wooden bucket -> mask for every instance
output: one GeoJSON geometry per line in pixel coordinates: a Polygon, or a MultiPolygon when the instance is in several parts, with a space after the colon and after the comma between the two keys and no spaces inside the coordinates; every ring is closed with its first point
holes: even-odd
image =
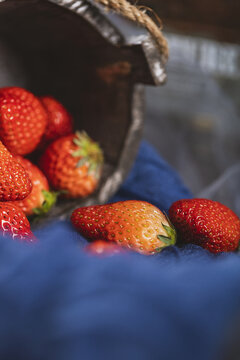
{"type": "Polygon", "coordinates": [[[49,216],[51,218],[67,216],[72,209],[80,205],[89,205],[95,203],[104,203],[116,192],[126,176],[132,164],[136,154],[141,136],[143,124],[144,84],[158,85],[163,83],[166,77],[164,69],[162,55],[151,36],[146,36],[138,43],[130,44],[107,18],[102,10],[90,1],[54,0],[5,0],[0,2],[0,43],[4,49],[0,54],[0,58],[8,56],[9,62],[13,65],[8,68],[10,75],[6,80],[3,73],[5,67],[0,67],[0,86],[23,86],[37,95],[52,95],[61,101],[73,115],[76,129],[84,129],[95,140],[99,142],[104,151],[105,159],[104,173],[98,190],[91,196],[82,200],[64,200],[55,207],[49,216]]]}

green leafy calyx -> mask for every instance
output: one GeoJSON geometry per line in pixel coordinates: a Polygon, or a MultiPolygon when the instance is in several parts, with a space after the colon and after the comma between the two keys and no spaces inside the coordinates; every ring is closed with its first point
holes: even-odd
{"type": "Polygon", "coordinates": [[[33,213],[38,216],[42,216],[48,213],[53,206],[56,202],[59,194],[59,192],[52,192],[44,190],[42,190],[42,193],[44,197],[44,201],[41,207],[36,207],[38,208],[33,209],[33,213]]]}
{"type": "Polygon", "coordinates": [[[78,157],[79,159],[78,164],[77,162],[77,167],[80,167],[84,165],[88,165],[88,171],[89,173],[93,172],[96,174],[98,174],[102,166],[104,160],[103,153],[98,143],[94,142],[88,135],[85,131],[81,131],[83,132],[76,132],[76,135],[73,140],[74,144],[79,148],[71,154],[74,157],[78,157]]]}
{"type": "Polygon", "coordinates": [[[157,252],[159,252],[164,248],[168,246],[173,245],[176,243],[177,236],[176,231],[172,224],[170,222],[170,225],[166,225],[162,223],[162,225],[165,231],[166,231],[166,235],[157,235],[157,238],[165,244],[163,246],[156,249],[157,252]]]}

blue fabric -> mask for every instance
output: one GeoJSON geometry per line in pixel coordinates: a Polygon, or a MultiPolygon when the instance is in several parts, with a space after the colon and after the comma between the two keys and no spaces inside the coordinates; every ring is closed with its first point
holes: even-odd
{"type": "Polygon", "coordinates": [[[133,200],[142,200],[150,202],[166,212],[174,201],[185,198],[189,198],[193,196],[183,183],[179,176],[174,169],[161,158],[154,148],[144,141],[140,146],[140,150],[134,165],[127,179],[120,190],[112,200],[112,201],[133,200]]]}
{"type": "MultiPolygon", "coordinates": [[[[0,244],[0,359],[49,360],[93,360],[97,359],[112,360],[174,360],[178,359],[191,360],[218,359],[240,307],[240,261],[237,254],[223,254],[216,256],[194,245],[189,245],[182,248],[172,247],[166,249],[156,256],[146,257],[132,253],[106,258],[96,258],[84,253],[83,248],[87,241],[76,233],[69,222],[60,222],[37,232],[39,242],[35,247],[2,237],[0,244]]],[[[136,162],[131,173],[115,199],[136,198],[151,201],[167,210],[171,202],[179,198],[191,196],[190,192],[185,188],[176,174],[155,152],[149,145],[143,144],[136,162]]]]}

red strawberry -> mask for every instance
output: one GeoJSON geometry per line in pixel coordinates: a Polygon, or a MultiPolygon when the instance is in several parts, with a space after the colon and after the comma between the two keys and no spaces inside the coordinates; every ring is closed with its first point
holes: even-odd
{"type": "Polygon", "coordinates": [[[40,100],[46,111],[48,116],[48,120],[46,129],[43,137],[41,141],[41,145],[44,146],[60,137],[65,136],[72,133],[73,131],[72,117],[71,116],[62,104],[52,97],[48,96],[40,97],[40,100]]]}
{"type": "Polygon", "coordinates": [[[18,161],[14,158],[0,141],[0,197],[0,201],[10,201],[21,200],[27,197],[30,193],[32,189],[32,184],[30,179],[26,171],[18,161]]]}
{"type": "Polygon", "coordinates": [[[57,190],[66,190],[66,196],[70,198],[84,197],[92,193],[97,186],[101,174],[103,159],[103,155],[99,145],[90,139],[86,133],[82,132],[63,137],[51,143],[44,153],[40,160],[40,167],[48,179],[52,187],[57,190]]]}
{"type": "Polygon", "coordinates": [[[82,235],[90,239],[100,239],[110,241],[114,241],[123,246],[128,247],[140,253],[148,255],[161,251],[164,247],[175,244],[176,237],[175,231],[163,213],[156,207],[144,201],[128,200],[130,201],[117,202],[112,204],[91,206],[79,208],[72,213],[71,220],[73,224],[82,235]]]}
{"type": "Polygon", "coordinates": [[[20,208],[13,204],[9,203],[1,202],[0,205],[0,233],[4,236],[9,236],[13,238],[13,239],[17,238],[21,240],[32,242],[36,240],[36,239],[32,232],[31,233],[30,225],[26,217],[20,208]]]}
{"type": "Polygon", "coordinates": [[[207,249],[213,253],[233,251],[237,249],[240,238],[240,221],[237,215],[231,210],[224,205],[218,202],[206,199],[190,199],[186,200],[180,200],[172,204],[169,210],[169,216],[177,231],[178,236],[182,242],[193,243],[203,247],[203,248],[207,249]]]}
{"type": "Polygon", "coordinates": [[[23,212],[27,215],[37,214],[39,215],[46,214],[51,208],[55,204],[57,196],[56,193],[50,192],[48,182],[45,176],[39,168],[33,164],[28,160],[19,156],[15,157],[18,161],[24,168],[28,174],[31,180],[33,185],[31,193],[27,196],[24,200],[15,202],[15,206],[16,205],[21,208],[23,212]]]}
{"type": "Polygon", "coordinates": [[[119,246],[112,242],[109,242],[101,240],[97,240],[89,244],[85,247],[85,251],[86,251],[91,254],[101,256],[110,256],[115,254],[124,253],[125,251],[119,246]]]}
{"type": "Polygon", "coordinates": [[[40,101],[31,93],[21,88],[16,87],[0,88],[0,138],[7,148],[14,154],[24,155],[32,152],[38,145],[46,127],[47,121],[47,115],[45,110],[40,101]]]}

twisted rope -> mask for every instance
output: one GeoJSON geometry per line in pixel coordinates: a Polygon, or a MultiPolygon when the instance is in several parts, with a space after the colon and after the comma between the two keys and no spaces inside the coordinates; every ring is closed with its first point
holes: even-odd
{"type": "Polygon", "coordinates": [[[118,14],[132,21],[137,23],[147,29],[152,36],[155,40],[158,46],[163,58],[164,63],[167,61],[169,53],[168,49],[168,45],[167,41],[163,35],[162,32],[161,20],[157,17],[153,11],[152,12],[155,16],[159,25],[155,22],[154,22],[150,16],[146,14],[146,9],[147,11],[152,10],[147,7],[131,5],[127,0],[96,0],[94,1],[102,5],[108,9],[113,10],[118,14]]]}

